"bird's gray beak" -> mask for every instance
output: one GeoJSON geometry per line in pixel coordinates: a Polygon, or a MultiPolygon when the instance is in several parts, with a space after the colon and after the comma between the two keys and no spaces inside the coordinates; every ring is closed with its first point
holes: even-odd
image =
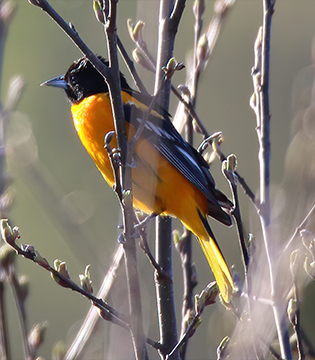
{"type": "Polygon", "coordinates": [[[64,75],[61,75],[61,76],[48,80],[40,84],[40,86],[51,86],[61,88],[65,90],[68,88],[68,84],[64,79],[64,75]]]}

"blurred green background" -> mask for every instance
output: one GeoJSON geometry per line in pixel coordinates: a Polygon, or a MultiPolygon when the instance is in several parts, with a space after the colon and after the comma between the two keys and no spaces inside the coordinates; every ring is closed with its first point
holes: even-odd
{"type": "MultiPolygon", "coordinates": [[[[14,204],[9,214],[12,223],[20,227],[22,242],[32,244],[52,263],[55,258],[66,261],[72,279],[76,280],[87,264],[92,264],[91,271],[95,292],[100,285],[104,271],[108,268],[112,254],[117,246],[117,224],[120,218],[118,205],[115,195],[105,183],[79,141],[72,125],[69,106],[64,93],[55,89],[38,87],[41,82],[64,73],[72,61],[82,55],[57,26],[39,9],[22,0],[16,0],[17,11],[9,30],[5,53],[1,94],[4,102],[10,78],[16,75],[23,76],[26,86],[13,119],[7,146],[8,170],[14,178],[14,204]],[[63,213],[65,208],[74,216],[67,226],[63,213]],[[54,206],[54,198],[62,200],[59,207],[54,206]],[[53,194],[48,193],[53,188],[53,194]]],[[[251,75],[253,63],[253,46],[262,18],[262,0],[237,0],[224,23],[220,37],[202,78],[198,93],[197,110],[209,132],[222,131],[225,139],[222,149],[225,154],[234,153],[238,156],[238,170],[255,192],[258,187],[258,175],[256,123],[254,113],[248,105],[253,90],[251,75]]],[[[283,193],[279,186],[283,183],[285,155],[291,140],[291,123],[301,104],[292,102],[292,89],[297,89],[295,97],[312,85],[312,71],[308,67],[312,64],[311,51],[312,41],[315,34],[315,0],[279,0],[276,5],[272,28],[270,101],[272,120],[272,149],[271,180],[277,194],[283,193]]],[[[18,273],[27,275],[30,281],[30,294],[27,301],[28,321],[30,325],[47,320],[49,325],[44,344],[39,354],[50,360],[52,345],[59,340],[70,341],[89,307],[88,301],[78,295],[58,286],[50,279],[49,274],[26,260],[18,259],[18,273]]],[[[60,0],[50,2],[66,21],[71,21],[82,38],[94,52],[106,56],[106,43],[102,27],[95,19],[90,0],[60,0]]],[[[233,327],[233,317],[217,305],[206,310],[202,323],[189,345],[188,359],[214,359],[217,344],[233,327]]],[[[126,19],[143,20],[146,24],[144,36],[150,50],[155,55],[156,49],[159,1],[125,0],[119,2],[118,32],[129,54],[135,48],[128,36],[126,19]]],[[[140,271],[143,288],[145,320],[149,336],[158,340],[155,309],[153,273],[143,254],[139,252],[140,271]]],[[[178,61],[185,61],[193,43],[193,28],[192,1],[187,1],[186,10],[180,26],[174,55],[178,61]]],[[[213,228],[229,264],[235,264],[238,272],[243,274],[235,229],[226,229],[212,222],[213,228]]],[[[121,345],[121,337],[113,341],[111,325],[106,323],[93,346],[96,350],[94,356],[86,354],[85,358],[97,359],[102,350],[116,346],[113,359],[133,358],[133,354],[115,352],[121,345]]],[[[302,320],[310,338],[315,344],[313,302],[315,294],[313,283],[307,288],[303,302],[302,320]]],[[[194,260],[198,263],[199,283],[195,291],[199,293],[213,277],[196,242],[194,246],[194,260]]],[[[20,336],[14,307],[8,292],[8,300],[14,359],[22,358],[20,336]]],[[[174,251],[174,271],[177,308],[179,315],[182,299],[181,267],[178,255],[174,251]]],[[[245,196],[240,197],[246,231],[254,231],[251,224],[256,218],[255,210],[245,196]]],[[[219,188],[229,194],[229,188],[222,177],[218,161],[213,167],[213,173],[219,188]]],[[[114,306],[127,297],[124,282],[120,283],[110,301],[114,306]]],[[[153,88],[153,75],[140,68],[139,73],[151,92],[153,88]]],[[[205,28],[211,19],[214,1],[206,0],[205,28]]],[[[185,80],[185,73],[174,76],[174,84],[179,84],[185,80]]],[[[173,98],[170,112],[174,115],[177,104],[173,98]]],[[[301,213],[292,223],[297,226],[301,213]]],[[[152,350],[152,358],[159,358],[152,350]]],[[[110,354],[106,352],[103,358],[109,358],[110,354]]],[[[152,237],[149,245],[154,246],[152,237]]]]}

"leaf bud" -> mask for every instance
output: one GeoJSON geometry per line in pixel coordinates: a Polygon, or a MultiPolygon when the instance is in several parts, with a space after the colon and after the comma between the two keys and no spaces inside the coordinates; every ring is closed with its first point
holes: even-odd
{"type": "Polygon", "coordinates": [[[43,343],[45,335],[47,328],[47,322],[41,322],[43,323],[36,324],[31,330],[28,337],[28,341],[29,345],[33,350],[34,354],[38,350],[42,343],[43,343]]]}
{"type": "Polygon", "coordinates": [[[96,18],[100,23],[105,24],[105,20],[104,13],[99,2],[100,1],[94,0],[93,3],[93,8],[96,18]]]}
{"type": "Polygon", "coordinates": [[[87,265],[85,269],[85,270],[84,274],[80,274],[79,276],[81,287],[90,294],[92,294],[93,293],[92,282],[90,275],[90,266],[92,265],[87,265]]]}

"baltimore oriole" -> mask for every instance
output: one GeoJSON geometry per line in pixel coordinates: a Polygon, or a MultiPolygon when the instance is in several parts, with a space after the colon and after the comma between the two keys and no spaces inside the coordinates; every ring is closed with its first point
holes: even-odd
{"type": "MultiPolygon", "coordinates": [[[[231,218],[222,208],[231,209],[232,204],[223,193],[216,189],[214,180],[209,170],[209,165],[199,153],[181,137],[170,121],[170,116],[167,111],[156,105],[149,116],[139,140],[135,145],[133,155],[136,165],[132,170],[132,187],[135,207],[147,214],[155,214],[175,216],[191,231],[195,234],[214,274],[220,291],[225,302],[229,302],[234,288],[233,281],[227,265],[206,219],[207,215],[230,227],[232,223],[231,218]]],[[[55,86],[64,89],[71,104],[71,110],[74,125],[81,141],[105,179],[111,187],[114,183],[114,178],[107,152],[104,148],[104,136],[109,132],[114,130],[114,125],[108,87],[103,78],[85,57],[74,62],[64,75],[47,81],[41,85],[55,86]]],[[[120,80],[128,140],[132,138],[143,117],[143,113],[148,107],[150,100],[138,92],[131,89],[125,78],[121,73],[120,80]]],[[[112,148],[116,146],[115,136],[111,142],[112,148]]],[[[99,58],[108,65],[104,58],[99,58]]]]}

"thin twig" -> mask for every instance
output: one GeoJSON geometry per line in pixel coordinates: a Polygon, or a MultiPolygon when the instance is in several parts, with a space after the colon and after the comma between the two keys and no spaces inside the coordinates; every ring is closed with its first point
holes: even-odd
{"type": "Polygon", "coordinates": [[[287,313],[295,334],[297,344],[298,360],[305,360],[305,355],[302,337],[300,319],[300,306],[301,304],[299,292],[299,284],[297,279],[296,272],[301,269],[296,269],[298,263],[297,258],[299,255],[299,250],[296,250],[291,253],[290,260],[290,269],[292,277],[293,285],[293,297],[289,301],[287,313]]]}
{"type": "Polygon", "coordinates": [[[110,78],[111,74],[108,68],[89,48],[82,40],[72,24],[67,24],[63,19],[52,7],[47,0],[29,0],[30,3],[42,9],[47,15],[51,17],[52,20],[56,22],[59,26],[73,42],[84,55],[91,63],[100,74],[104,77],[105,81],[110,78]]]}
{"type": "MultiPolygon", "coordinates": [[[[193,274],[192,261],[192,234],[190,231],[186,230],[181,240],[182,243],[180,253],[182,266],[183,276],[184,293],[183,296],[181,330],[182,346],[178,347],[181,359],[184,360],[186,357],[186,353],[188,345],[188,341],[189,337],[183,337],[191,325],[188,324],[187,315],[193,310],[193,289],[197,284],[197,280],[193,281],[192,272],[193,274]]],[[[201,33],[203,22],[203,18],[204,8],[201,1],[195,1],[194,6],[195,23],[194,30],[194,46],[193,65],[192,86],[190,89],[189,103],[191,103],[191,107],[194,112],[196,101],[196,95],[199,76],[197,72],[197,46],[201,33]]],[[[192,123],[193,118],[185,108],[183,120],[185,128],[185,138],[188,143],[193,146],[194,134],[192,123]]],[[[172,87],[173,93],[178,91],[172,87]]]]}
{"type": "MultiPolygon", "coordinates": [[[[186,230],[184,234],[181,238],[180,253],[182,267],[183,277],[183,301],[182,308],[181,335],[181,339],[187,331],[189,326],[188,319],[188,315],[193,309],[193,291],[197,283],[196,269],[193,265],[192,260],[192,241],[193,235],[190,231],[186,230]]],[[[186,352],[188,344],[188,336],[183,340],[183,344],[180,348],[180,355],[182,360],[186,358],[186,352]]]]}
{"type": "Polygon", "coordinates": [[[163,85],[163,80],[166,81],[166,77],[167,76],[163,75],[162,81],[159,82],[159,86],[156,92],[152,98],[148,108],[144,111],[143,116],[135,134],[129,143],[128,150],[131,151],[140,138],[141,135],[145,127],[147,121],[152,111],[158,100],[158,98],[162,89],[163,85]]]}
{"type": "MultiPolygon", "coordinates": [[[[8,93],[8,97],[4,107],[1,98],[0,107],[0,198],[2,198],[8,185],[6,169],[6,132],[11,113],[19,97],[20,93],[11,83],[8,93]],[[16,102],[14,99],[15,96],[16,102]]],[[[9,26],[15,14],[15,7],[8,1],[0,0],[0,84],[2,86],[4,57],[4,52],[9,26]]],[[[11,360],[11,351],[9,339],[9,332],[6,315],[5,296],[5,285],[2,279],[0,282],[0,357],[6,360],[11,360]]],[[[0,210],[0,216],[3,216],[4,209],[1,205],[0,210]]],[[[3,268],[0,272],[5,272],[3,268]]],[[[26,350],[25,355],[29,355],[26,350]]]]}
{"type": "Polygon", "coordinates": [[[29,345],[28,338],[28,334],[26,318],[25,306],[25,301],[21,299],[20,288],[15,274],[14,273],[10,276],[11,280],[10,282],[14,297],[14,298],[18,312],[22,335],[24,349],[25,359],[31,359],[34,357],[31,355],[31,351],[29,345]]]}
{"type": "MultiPolygon", "coordinates": [[[[96,324],[99,317],[96,307],[92,305],[81,327],[74,340],[68,349],[64,357],[64,360],[68,360],[77,358],[83,349],[89,338],[96,324]]],[[[116,275],[117,270],[120,265],[123,255],[123,248],[121,244],[116,251],[114,255],[113,261],[104,279],[100,289],[96,297],[103,299],[105,301],[114,282],[116,275]]]]}
{"type": "Polygon", "coordinates": [[[19,237],[17,228],[11,229],[6,220],[1,220],[1,231],[3,240],[15,250],[17,254],[32,261],[40,266],[50,272],[56,281],[60,286],[68,288],[79,293],[89,299],[101,312],[102,317],[109,321],[121,326],[124,328],[129,330],[129,323],[128,325],[129,318],[119,312],[101,299],[93,295],[73,282],[68,275],[63,274],[50,266],[47,260],[41,256],[37,250],[31,245],[18,246],[16,241],[19,237]]]}
{"type": "MultiPolygon", "coordinates": [[[[117,46],[134,81],[140,92],[148,96],[150,96],[146,89],[135,68],[133,63],[123,45],[118,35],[116,36],[117,46]]],[[[94,2],[94,9],[97,20],[103,25],[107,25],[107,21],[109,14],[109,10],[110,8],[108,0],[99,0],[99,2],[94,2]]]]}
{"type": "Polygon", "coordinates": [[[172,356],[176,354],[183,345],[186,344],[188,339],[193,335],[197,328],[200,324],[201,316],[206,306],[214,304],[219,292],[216,282],[212,282],[207,285],[205,289],[204,288],[200,294],[195,296],[195,310],[191,312],[191,318],[186,320],[190,322],[189,324],[179,340],[175,345],[171,351],[167,354],[166,359],[167,360],[171,359],[172,356]]]}
{"type": "Polygon", "coordinates": [[[199,321],[199,315],[196,315],[188,326],[185,332],[169,354],[167,356],[165,360],[169,360],[173,355],[174,353],[180,349],[183,345],[187,343],[188,340],[191,335],[195,330],[195,327],[196,325],[199,321]]]}
{"type": "MultiPolygon", "coordinates": [[[[178,6],[186,1],[180,0],[176,4],[174,0],[160,0],[159,21],[158,48],[157,56],[155,82],[155,92],[157,92],[162,74],[161,75],[162,68],[173,56],[175,38],[182,12],[178,6]],[[171,19],[170,15],[175,12],[176,19],[171,19]]],[[[161,351],[163,357],[177,342],[177,337],[176,318],[174,296],[173,282],[163,278],[156,276],[156,293],[158,308],[158,315],[160,339],[160,343],[162,344],[164,353],[161,351]]],[[[171,219],[164,217],[158,217],[156,223],[156,259],[160,266],[172,277],[172,242],[171,219]]],[[[163,83],[159,104],[168,111],[169,105],[171,81],[167,81],[163,83]]],[[[179,359],[178,351],[173,354],[173,359],[179,359]]]]}
{"type": "Polygon", "coordinates": [[[271,31],[271,21],[274,10],[275,0],[263,0],[263,26],[260,28],[255,45],[255,65],[253,73],[254,94],[251,103],[256,115],[257,120],[257,124],[256,128],[259,142],[259,159],[260,181],[260,211],[259,213],[264,243],[269,271],[271,294],[273,301],[273,306],[272,306],[275,322],[280,348],[282,358],[288,360],[292,360],[292,353],[289,340],[288,331],[284,325],[282,312],[275,282],[275,278],[276,274],[272,260],[271,251],[270,224],[271,220],[270,197],[270,123],[269,94],[270,51],[271,31]]]}
{"type": "MultiPolygon", "coordinates": [[[[228,181],[230,185],[233,196],[233,201],[234,207],[232,211],[232,214],[237,224],[238,236],[240,243],[240,247],[242,252],[244,267],[245,276],[247,276],[249,261],[249,256],[246,242],[242,223],[240,209],[239,204],[237,187],[235,174],[233,170],[228,170],[225,165],[224,167],[223,165],[223,170],[224,174],[228,181]]],[[[225,164],[227,163],[222,163],[225,164]]]]}
{"type": "Polygon", "coordinates": [[[8,334],[9,336],[8,330],[6,314],[4,291],[4,284],[2,280],[0,283],[0,348],[1,346],[0,352],[1,358],[2,356],[4,360],[10,360],[11,358],[11,351],[9,343],[8,334]]]}
{"type": "MultiPolygon", "coordinates": [[[[195,108],[193,104],[190,100],[187,101],[185,97],[171,84],[171,90],[180,102],[184,105],[186,110],[189,114],[196,122],[199,129],[205,138],[208,138],[210,135],[197,114],[195,108]]],[[[259,206],[259,201],[242,176],[236,171],[235,174],[237,177],[239,183],[243,189],[245,193],[250,199],[258,210],[259,206]]],[[[152,69],[156,69],[155,65],[156,61],[150,53],[147,48],[144,41],[139,42],[135,41],[135,43],[140,50],[144,53],[151,63],[152,69]]],[[[223,2],[226,2],[225,6],[230,6],[233,2],[233,0],[227,0],[223,2]]],[[[220,159],[222,163],[226,158],[221,152],[222,156],[221,155],[220,159]]],[[[208,45],[213,48],[214,45],[213,40],[208,45]]]]}
{"type": "Polygon", "coordinates": [[[314,204],[300,224],[296,228],[293,234],[290,239],[286,245],[284,249],[283,254],[288,250],[296,237],[305,226],[305,225],[310,217],[315,211],[315,204],[314,204]]]}
{"type": "Polygon", "coordinates": [[[154,257],[149,248],[148,242],[147,241],[147,237],[145,231],[146,230],[140,230],[140,247],[144,252],[149,260],[151,264],[157,273],[158,276],[161,277],[170,277],[166,273],[157,262],[154,257]]]}
{"type": "Polygon", "coordinates": [[[124,59],[125,63],[128,68],[131,75],[134,81],[140,92],[146,96],[150,96],[138,74],[135,67],[133,62],[129,56],[122,43],[119,37],[117,35],[117,45],[123,59],[124,59]]]}
{"type": "Polygon", "coordinates": [[[135,240],[132,236],[134,232],[134,213],[132,201],[132,187],[131,168],[125,164],[131,163],[131,154],[127,151],[128,143],[120,86],[120,75],[118,62],[117,45],[117,31],[116,27],[117,7],[117,0],[111,0],[109,3],[109,12],[105,31],[108,43],[109,57],[111,68],[111,76],[108,83],[114,120],[117,143],[118,148],[120,152],[121,163],[120,170],[120,178],[119,180],[122,192],[122,200],[120,202],[123,218],[125,243],[124,241],[125,261],[128,289],[130,314],[130,327],[136,360],[143,360],[148,358],[145,343],[145,339],[143,327],[141,298],[139,280],[137,266],[135,240]],[[124,197],[128,192],[129,201],[124,197]]]}

